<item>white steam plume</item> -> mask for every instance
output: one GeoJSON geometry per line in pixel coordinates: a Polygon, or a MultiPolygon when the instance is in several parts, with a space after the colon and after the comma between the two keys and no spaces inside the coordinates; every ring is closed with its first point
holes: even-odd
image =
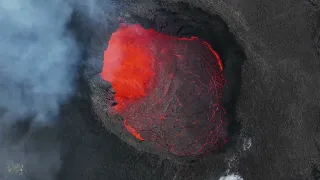
{"type": "Polygon", "coordinates": [[[93,22],[101,16],[102,12],[100,7],[95,0],[86,0],[85,4],[83,0],[0,0],[0,114],[0,179],[5,178],[2,176],[4,170],[21,173],[18,179],[28,179],[24,176],[23,163],[34,164],[30,170],[38,174],[38,178],[47,180],[54,179],[52,175],[59,171],[60,165],[59,143],[55,142],[50,144],[44,151],[35,150],[31,152],[26,152],[22,146],[9,146],[3,141],[9,141],[2,135],[7,131],[6,128],[20,120],[31,117],[34,123],[42,123],[46,124],[52,121],[59,113],[59,107],[69,99],[75,90],[75,79],[77,75],[81,52],[73,35],[67,31],[66,26],[69,21],[74,10],[80,11],[90,18],[93,22]],[[18,161],[23,164],[12,162],[10,165],[9,161],[18,161]]]}
{"type": "Polygon", "coordinates": [[[40,0],[0,0],[0,52],[1,56],[0,65],[0,107],[5,109],[4,120],[11,120],[28,116],[35,115],[37,121],[46,121],[53,115],[57,114],[59,110],[59,105],[72,95],[75,75],[77,70],[76,66],[79,59],[79,54],[76,43],[72,36],[66,32],[66,25],[72,12],[72,8],[65,1],[61,0],[42,1],[40,0]]]}

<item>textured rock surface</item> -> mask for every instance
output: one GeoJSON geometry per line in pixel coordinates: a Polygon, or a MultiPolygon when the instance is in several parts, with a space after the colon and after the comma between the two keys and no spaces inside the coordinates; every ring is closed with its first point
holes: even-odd
{"type": "MultiPolygon", "coordinates": [[[[314,29],[314,24],[317,20],[315,13],[318,6],[316,2],[283,0],[272,3],[260,0],[253,3],[248,1],[219,1],[201,0],[195,1],[184,1],[211,13],[216,13],[225,19],[244,48],[248,58],[243,66],[241,95],[237,108],[237,116],[242,125],[242,137],[251,138],[252,145],[248,154],[242,157],[239,170],[245,179],[312,179],[312,165],[320,160],[316,144],[319,136],[319,119],[319,88],[320,84],[319,77],[319,62],[315,47],[316,41],[313,36],[318,36],[314,29]]],[[[126,6],[129,11],[146,17],[153,18],[154,9],[161,6],[171,8],[170,1],[163,1],[158,6],[151,2],[135,1],[134,5],[126,6]]]]}
{"type": "Polygon", "coordinates": [[[319,116],[319,58],[316,54],[312,37],[313,15],[315,9],[307,1],[279,1],[272,3],[265,1],[255,1],[254,3],[247,1],[189,1],[194,5],[212,12],[216,12],[225,18],[240,40],[249,58],[243,66],[243,79],[242,89],[237,111],[238,118],[243,126],[243,135],[252,137],[252,145],[249,155],[244,157],[241,161],[242,166],[239,170],[245,179],[311,179],[312,163],[319,161],[319,153],[315,142],[318,136],[319,116]]]}
{"type": "MultiPolygon", "coordinates": [[[[265,1],[255,1],[254,3],[247,1],[212,1],[208,0],[196,1],[183,1],[210,13],[220,15],[228,24],[237,37],[244,49],[248,59],[243,66],[241,94],[237,107],[237,118],[243,126],[239,141],[238,152],[240,167],[235,167],[245,179],[313,179],[312,174],[316,169],[314,165],[319,159],[318,151],[316,145],[319,135],[318,127],[319,107],[319,61],[316,53],[314,36],[317,37],[317,32],[314,32],[317,5],[306,1],[280,1],[272,3],[265,1]],[[246,152],[242,147],[242,143],[250,138],[251,146],[246,152]]],[[[156,17],[155,12],[157,8],[172,8],[171,1],[163,1],[158,4],[141,1],[126,1],[127,5],[123,11],[152,19],[156,17]]]]}
{"type": "MultiPolygon", "coordinates": [[[[286,180],[290,179],[295,180],[305,179],[312,180],[319,174],[318,163],[320,159],[318,146],[320,142],[319,121],[320,76],[317,49],[319,45],[318,1],[295,1],[291,0],[269,1],[205,0],[187,0],[178,2],[187,2],[209,13],[220,15],[228,24],[230,28],[236,35],[248,58],[243,65],[241,94],[237,106],[237,119],[243,124],[237,148],[215,157],[205,158],[191,165],[179,166],[168,160],[163,161],[153,155],[139,152],[123,143],[115,136],[110,134],[99,124],[94,124],[96,117],[90,111],[88,100],[96,97],[87,97],[86,93],[81,94],[86,100],[75,100],[67,104],[62,114],[60,130],[63,130],[61,140],[64,146],[63,151],[63,165],[60,179],[120,179],[142,180],[157,179],[167,180],[174,179],[190,180],[217,179],[228,168],[233,171],[238,171],[245,180],[267,179],[286,180]]],[[[151,1],[127,1],[121,9],[122,15],[132,13],[152,19],[157,16],[155,12],[157,8],[167,8],[173,11],[175,7],[168,3],[177,1],[160,1],[159,5],[151,1]]],[[[104,50],[106,41],[100,42],[107,38],[100,33],[94,32],[101,37],[96,37],[95,41],[99,41],[101,46],[95,48],[95,52],[104,50]]],[[[108,24],[108,28],[104,27],[95,28],[96,31],[114,30],[114,26],[108,24]]],[[[80,86],[80,90],[86,92],[90,87],[80,86]]],[[[94,66],[101,67],[98,60],[94,66]]],[[[107,18],[118,17],[111,14],[107,18]]],[[[183,31],[188,31],[187,26],[183,31]]],[[[42,137],[46,136],[44,131],[42,137]]],[[[97,55],[97,59],[102,58],[97,55]]]]}

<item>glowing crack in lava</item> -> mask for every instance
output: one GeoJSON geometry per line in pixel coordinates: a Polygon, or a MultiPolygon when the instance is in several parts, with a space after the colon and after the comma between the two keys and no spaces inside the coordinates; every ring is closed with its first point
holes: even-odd
{"type": "Polygon", "coordinates": [[[113,33],[110,39],[108,47],[104,53],[104,62],[101,75],[104,80],[110,82],[115,92],[114,99],[118,103],[113,109],[111,106],[109,112],[114,111],[124,118],[124,127],[139,140],[151,142],[158,147],[180,156],[195,155],[217,148],[218,144],[226,143],[226,130],[227,124],[224,116],[225,112],[220,103],[225,80],[222,71],[222,64],[218,55],[207,42],[200,40],[195,37],[189,38],[179,38],[161,34],[152,29],[145,29],[139,25],[124,25],[122,24],[117,31],[113,33]]]}

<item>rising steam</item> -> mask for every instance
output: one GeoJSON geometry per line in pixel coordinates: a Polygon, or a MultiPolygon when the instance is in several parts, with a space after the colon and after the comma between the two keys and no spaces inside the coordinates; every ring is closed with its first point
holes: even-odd
{"type": "Polygon", "coordinates": [[[10,119],[23,118],[27,116],[36,116],[35,120],[44,121],[58,113],[60,103],[62,103],[72,94],[76,68],[74,67],[79,59],[79,54],[75,41],[65,28],[72,12],[72,8],[68,4],[61,0],[48,1],[16,0],[0,0],[0,15],[1,36],[0,47],[1,58],[0,65],[0,80],[1,84],[0,89],[0,107],[4,108],[5,114],[4,120],[10,119]]]}
{"type": "MultiPolygon", "coordinates": [[[[101,12],[96,4],[94,0],[80,4],[72,0],[0,0],[0,89],[0,155],[1,169],[4,168],[6,161],[14,159],[18,159],[24,161],[34,161],[35,166],[34,171],[47,175],[39,179],[51,179],[50,174],[59,169],[59,144],[45,154],[36,152],[28,153],[24,152],[23,148],[16,147],[10,148],[1,143],[4,139],[3,132],[5,128],[4,124],[13,124],[26,118],[32,118],[34,123],[47,123],[52,121],[59,113],[59,107],[69,99],[75,90],[75,79],[77,75],[78,66],[80,59],[80,52],[76,40],[66,27],[74,10],[81,11],[88,16],[96,18],[101,12]]],[[[18,163],[17,167],[24,167],[18,163]]]]}

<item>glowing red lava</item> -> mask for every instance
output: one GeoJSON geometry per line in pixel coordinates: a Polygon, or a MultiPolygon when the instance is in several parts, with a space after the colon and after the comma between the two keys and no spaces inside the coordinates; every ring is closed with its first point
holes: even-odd
{"type": "Polygon", "coordinates": [[[115,108],[116,112],[124,118],[124,127],[139,140],[152,142],[155,146],[166,149],[177,155],[196,155],[213,148],[215,148],[218,141],[226,142],[226,130],[227,124],[224,118],[224,110],[221,106],[221,99],[224,82],[223,70],[221,61],[218,55],[207,42],[202,41],[195,37],[191,38],[179,38],[161,34],[152,29],[145,29],[138,25],[121,25],[119,29],[111,36],[108,47],[104,53],[104,60],[103,69],[101,75],[104,80],[110,82],[116,93],[115,98],[118,104],[115,108]]]}

